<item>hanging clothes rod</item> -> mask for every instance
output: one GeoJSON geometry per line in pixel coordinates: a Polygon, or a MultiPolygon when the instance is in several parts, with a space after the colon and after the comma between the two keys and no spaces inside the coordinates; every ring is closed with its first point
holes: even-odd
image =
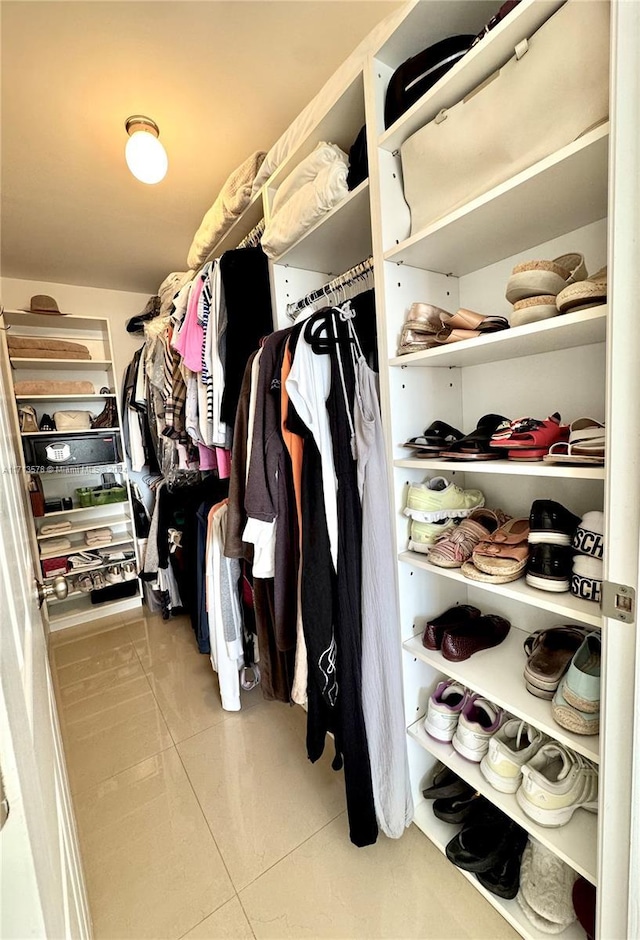
{"type": "Polygon", "coordinates": [[[265,229],[265,220],[261,219],[257,224],[239,244],[237,248],[255,247],[259,246],[261,242],[261,238],[265,229]]]}
{"type": "Polygon", "coordinates": [[[295,302],[287,305],[286,313],[288,318],[293,320],[301,310],[314,305],[319,301],[328,301],[333,295],[340,294],[343,301],[355,296],[360,293],[373,287],[373,258],[369,257],[318,289],[314,290],[295,302]]]}

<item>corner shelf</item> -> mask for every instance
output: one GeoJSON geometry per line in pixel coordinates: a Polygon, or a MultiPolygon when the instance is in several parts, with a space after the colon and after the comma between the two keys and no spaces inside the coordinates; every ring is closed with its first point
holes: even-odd
{"type": "Polygon", "coordinates": [[[369,181],[365,180],[337,205],[327,213],[295,243],[279,256],[273,259],[273,263],[331,274],[336,274],[362,261],[372,253],[369,193],[369,181]]]}
{"type": "Polygon", "coordinates": [[[453,580],[466,588],[470,587],[488,591],[534,607],[552,612],[560,616],[597,628],[602,627],[602,616],[599,606],[595,603],[578,598],[568,592],[560,593],[542,591],[528,586],[523,576],[518,580],[504,584],[490,584],[465,578],[458,569],[441,568],[428,563],[422,554],[406,551],[398,555],[400,561],[426,571],[431,574],[453,580]]]}
{"type": "Polygon", "coordinates": [[[605,342],[608,307],[604,304],[592,308],[561,315],[547,320],[517,327],[452,344],[392,358],[389,365],[404,367],[436,367],[445,368],[473,366],[599,343],[605,342]]]}
{"type": "Polygon", "coordinates": [[[385,260],[460,277],[560,235],[607,217],[607,178],[609,127],[606,123],[579,139],[426,227],[385,253],[385,260]]]}
{"type": "Polygon", "coordinates": [[[588,736],[575,734],[563,728],[553,720],[550,701],[538,698],[527,691],[523,678],[523,671],[527,660],[522,646],[527,634],[512,627],[505,640],[498,646],[475,654],[465,661],[457,663],[446,660],[439,651],[432,651],[425,648],[418,634],[403,643],[404,650],[412,656],[487,698],[516,717],[528,722],[546,734],[597,764],[599,760],[599,735],[588,736]]]}
{"type": "Polygon", "coordinates": [[[504,459],[481,461],[474,460],[464,461],[439,458],[406,458],[393,460],[394,466],[398,468],[435,470],[444,473],[462,472],[469,473],[496,474],[520,476],[534,476],[546,478],[560,478],[578,480],[588,480],[605,481],[605,466],[582,466],[563,464],[549,464],[542,462],[521,462],[504,459]]]}
{"type": "MultiPolygon", "coordinates": [[[[69,535],[88,531],[95,528],[103,528],[131,523],[129,517],[124,515],[113,517],[102,517],[98,519],[94,519],[82,525],[73,526],[63,531],[44,535],[38,532],[36,537],[39,542],[44,542],[48,539],[66,537],[69,535]]],[[[121,501],[120,506],[128,506],[127,501],[121,501]]],[[[113,506],[118,504],[109,504],[113,506]]]]}
{"type": "MultiPolygon", "coordinates": [[[[460,874],[504,917],[525,940],[548,940],[550,934],[539,932],[524,914],[516,900],[503,900],[484,888],[472,873],[457,869],[460,874]]],[[[461,827],[448,824],[434,817],[430,801],[422,801],[415,807],[414,823],[424,833],[440,852],[445,853],[446,846],[461,827]]],[[[585,932],[577,921],[561,933],[553,935],[560,940],[585,940],[585,932]]]]}
{"type": "Polygon", "coordinates": [[[494,789],[485,779],[480,770],[479,764],[466,760],[449,744],[439,742],[429,736],[423,728],[424,718],[420,718],[407,729],[408,735],[422,747],[448,767],[539,841],[546,846],[576,871],[596,885],[597,857],[597,815],[580,808],[573,815],[568,824],[555,828],[546,828],[537,824],[526,815],[517,802],[515,794],[505,794],[494,789]]]}
{"type": "MultiPolygon", "coordinates": [[[[121,537],[117,536],[110,542],[94,546],[90,546],[83,542],[72,543],[70,548],[58,551],[43,552],[39,557],[39,561],[43,561],[52,558],[64,557],[73,554],[84,551],[91,551],[96,552],[100,549],[106,550],[121,545],[134,543],[134,538],[128,531],[125,536],[121,537]]],[[[62,538],[66,537],[66,533],[60,533],[57,537],[62,538]]],[[[73,572],[66,572],[67,576],[73,572]]],[[[124,520],[128,522],[131,520],[124,520]]]]}

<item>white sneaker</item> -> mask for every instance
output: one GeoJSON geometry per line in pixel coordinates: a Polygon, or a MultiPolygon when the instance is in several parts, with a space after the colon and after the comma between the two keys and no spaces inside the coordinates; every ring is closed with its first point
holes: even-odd
{"type": "Polygon", "coordinates": [[[124,579],[123,574],[120,567],[116,566],[112,566],[106,569],[105,575],[107,582],[112,584],[122,582],[124,579]]]}
{"type": "Polygon", "coordinates": [[[441,742],[451,742],[455,732],[459,717],[470,693],[464,686],[451,680],[440,682],[434,693],[430,696],[424,726],[426,732],[432,737],[441,742]]]}
{"type": "Polygon", "coordinates": [[[472,762],[479,763],[488,750],[490,739],[499,729],[506,718],[505,713],[500,708],[489,701],[479,696],[470,696],[464,705],[452,741],[454,749],[464,757],[472,762]]]}
{"type": "Polygon", "coordinates": [[[494,789],[504,793],[515,793],[520,785],[522,777],[522,768],[549,739],[546,735],[522,721],[516,718],[507,720],[490,740],[487,753],[482,759],[480,766],[482,774],[494,789]]]}
{"type": "Polygon", "coordinates": [[[569,822],[574,812],[580,807],[597,814],[598,800],[598,768],[585,758],[554,742],[544,745],[522,769],[523,781],[516,794],[516,800],[526,815],[543,827],[559,827],[569,822]]]}
{"type": "Polygon", "coordinates": [[[412,520],[410,531],[410,538],[408,546],[409,550],[425,554],[427,554],[434,545],[439,537],[452,531],[457,525],[457,520],[448,518],[438,522],[429,523],[412,520]]]}
{"type": "Polygon", "coordinates": [[[481,491],[476,489],[464,490],[443,477],[434,477],[423,483],[410,485],[407,496],[407,503],[403,513],[416,521],[427,522],[433,522],[449,518],[461,518],[467,516],[476,509],[484,506],[485,500],[481,491]]]}

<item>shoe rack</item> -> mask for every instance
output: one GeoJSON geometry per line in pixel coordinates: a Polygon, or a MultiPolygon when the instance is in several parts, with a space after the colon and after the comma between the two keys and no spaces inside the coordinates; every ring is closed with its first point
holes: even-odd
{"type": "MultiPolygon", "coordinates": [[[[85,532],[96,528],[109,527],[113,533],[112,541],[99,548],[130,553],[137,573],[138,559],[127,467],[122,458],[121,420],[117,382],[112,355],[110,325],[106,318],[70,315],[58,316],[4,310],[2,316],[2,354],[6,371],[12,381],[89,381],[94,386],[95,394],[19,394],[10,402],[16,441],[16,465],[22,481],[30,524],[31,549],[36,577],[46,585],[53,585],[54,576],[47,576],[41,563],[48,559],[68,556],[92,549],[85,543],[85,532]],[[64,442],[80,435],[88,436],[106,432],[115,435],[119,458],[116,463],[42,469],[39,473],[45,500],[71,500],[71,508],[46,512],[41,516],[33,516],[29,492],[29,475],[25,468],[31,464],[26,442],[47,435],[64,442]],[[90,411],[96,416],[102,412],[107,402],[113,402],[117,415],[117,426],[83,431],[21,431],[18,408],[30,404],[35,409],[39,423],[43,415],[62,410],[90,411]],[[92,359],[12,358],[7,341],[7,330],[10,335],[65,340],[83,344],[89,351],[92,359]],[[102,505],[81,506],[76,489],[100,487],[102,472],[113,472],[117,483],[125,488],[126,499],[102,505]],[[49,550],[49,544],[57,537],[67,538],[72,545],[61,551],[49,550]],[[62,522],[69,524],[65,532],[43,534],[42,527],[62,522]]],[[[108,569],[120,563],[114,562],[66,573],[67,595],[63,598],[52,596],[45,599],[42,609],[49,630],[53,631],[138,607],[141,602],[141,589],[138,581],[133,596],[92,604],[92,592],[80,589],[79,578],[90,571],[94,576],[95,589],[109,586],[106,576],[108,569]]]]}
{"type": "MultiPolygon", "coordinates": [[[[640,164],[637,60],[640,53],[640,15],[635,4],[612,4],[612,63],[610,121],[415,234],[410,233],[410,213],[403,196],[400,146],[410,135],[483,83],[562,5],[563,0],[524,0],[388,130],[383,123],[385,91],[395,68],[430,44],[457,33],[476,34],[497,10],[496,0],[409,0],[377,49],[326,89],[288,155],[210,256],[236,246],[263,214],[268,219],[274,193],[285,178],[320,141],[332,141],[347,151],[366,123],[370,177],[269,266],[275,319],[279,329],[290,325],[286,307],[373,254],[382,414],[388,452],[389,506],[396,532],[398,643],[402,645],[407,741],[417,827],[442,851],[457,830],[435,818],[421,792],[438,760],[449,766],[598,888],[598,938],[634,936],[629,927],[629,833],[632,827],[633,731],[618,690],[634,688],[635,629],[592,602],[531,588],[522,580],[498,586],[468,581],[456,570],[432,567],[425,556],[407,551],[410,521],[403,515],[407,486],[437,474],[484,493],[487,507],[526,517],[535,498],[555,499],[578,515],[593,509],[605,510],[606,580],[637,588],[640,505],[637,494],[640,439],[628,430],[640,427],[640,392],[637,378],[640,344],[637,318],[635,246],[640,242],[640,200],[628,186],[640,164]],[[442,678],[452,677],[600,766],[600,808],[597,817],[579,809],[568,826],[545,830],[523,815],[514,797],[493,791],[475,765],[462,760],[451,747],[429,739],[422,727],[428,697],[442,678]],[[438,349],[397,357],[397,344],[408,308],[416,301],[431,303],[454,313],[459,306],[506,317],[512,311],[503,294],[512,266],[524,260],[553,258],[570,251],[583,253],[589,274],[608,264],[609,292],[607,304],[438,349]],[[465,465],[437,459],[409,459],[401,444],[438,418],[468,433],[484,413],[544,417],[558,410],[566,422],[586,415],[607,423],[607,458],[604,468],[495,461],[465,465]],[[603,633],[602,734],[585,738],[563,729],[552,719],[550,703],[528,694],[523,681],[524,641],[530,632],[560,623],[576,624],[603,633]],[[459,602],[508,618],[513,627],[504,643],[453,664],[421,646],[425,621],[459,602]]],[[[504,901],[484,889],[473,875],[460,872],[525,938],[543,938],[514,901],[504,901]]],[[[576,923],[558,936],[582,939],[585,933],[576,923]]]]}

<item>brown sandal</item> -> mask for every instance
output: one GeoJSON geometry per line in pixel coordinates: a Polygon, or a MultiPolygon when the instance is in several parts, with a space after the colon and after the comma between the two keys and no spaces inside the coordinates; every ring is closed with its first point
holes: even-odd
{"type": "Polygon", "coordinates": [[[524,570],[526,566],[529,554],[528,538],[529,530],[529,520],[521,519],[510,519],[489,538],[479,543],[473,551],[473,564],[481,571],[487,574],[494,575],[512,576],[513,580],[517,579],[524,570]]]}

